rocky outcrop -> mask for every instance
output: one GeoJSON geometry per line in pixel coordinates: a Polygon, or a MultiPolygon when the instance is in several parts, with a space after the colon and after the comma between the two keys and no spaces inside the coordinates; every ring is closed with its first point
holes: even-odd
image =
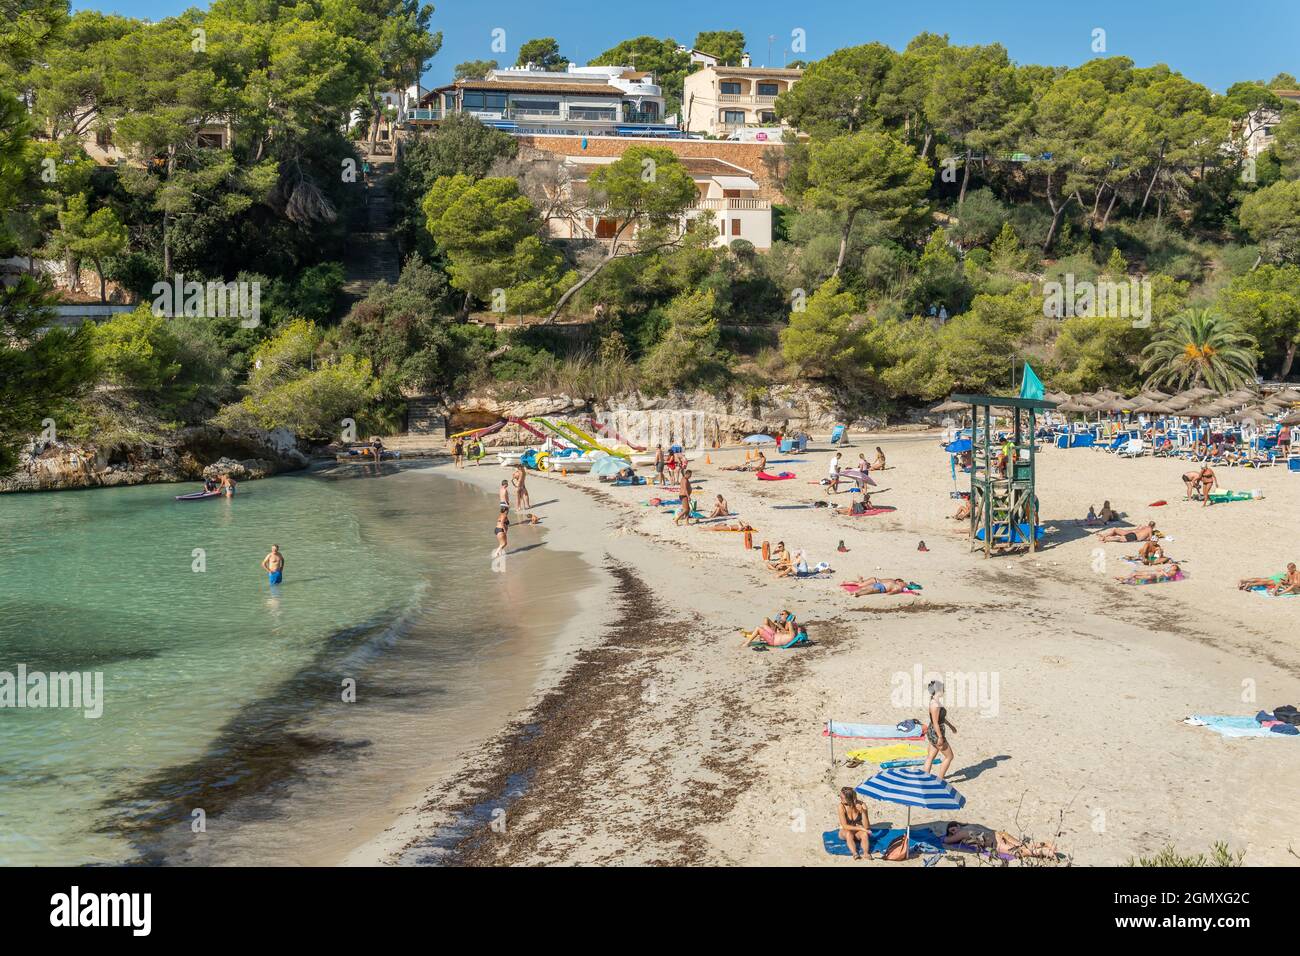
{"type": "Polygon", "coordinates": [[[237,480],[247,480],[306,467],[310,459],[298,449],[295,437],[283,429],[272,432],[232,432],[208,425],[183,428],[160,444],[105,447],[93,443],[35,442],[21,451],[18,472],[0,482],[0,492],[57,490],[199,480],[205,477],[228,473],[237,480]]]}
{"type": "MultiPolygon", "coordinates": [[[[802,431],[826,432],[843,419],[833,395],[827,390],[809,386],[774,386],[752,400],[738,395],[718,396],[703,392],[674,392],[664,395],[626,394],[600,403],[565,395],[534,396],[522,401],[487,392],[470,395],[447,409],[454,431],[486,426],[502,418],[554,417],[574,420],[584,427],[586,419],[595,419],[634,444],[680,443],[731,443],[756,432],[787,433],[802,431]]],[[[487,438],[485,445],[503,446],[536,443],[541,440],[513,424],[487,438]]],[[[851,427],[865,430],[885,427],[884,414],[853,420],[851,427]]]]}

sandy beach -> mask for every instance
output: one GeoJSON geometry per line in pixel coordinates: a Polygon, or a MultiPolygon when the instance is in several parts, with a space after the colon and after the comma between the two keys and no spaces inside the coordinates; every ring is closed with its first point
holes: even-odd
{"type": "MultiPolygon", "coordinates": [[[[770,483],[719,468],[744,461],[742,449],[711,451],[692,460],[702,509],[720,492],[763,541],[805,549],[810,563],[828,561],[835,574],[812,580],[776,579],[737,534],[674,526],[670,513],[643,504],[659,492],[647,487],[613,488],[590,476],[529,476],[546,532],[546,546],[509,557],[511,564],[547,560],[547,548],[578,551],[603,574],[598,598],[584,601],[562,658],[545,670],[531,704],[492,742],[465,752],[456,769],[414,795],[393,827],[349,856],[349,863],[863,865],[824,852],[821,833],[834,827],[838,787],[859,784],[877,768],[845,766],[844,751],[864,744],[824,737],[825,720],[886,723],[925,716],[924,682],[937,675],[947,681],[955,760],[948,779],[968,801],[950,817],[1057,844],[1074,865],[1115,865],[1171,844],[1183,852],[1204,852],[1221,840],[1256,866],[1294,863],[1289,844],[1300,814],[1271,796],[1300,782],[1295,739],[1230,739],[1180,723],[1189,714],[1251,714],[1299,699],[1300,653],[1294,622],[1300,603],[1236,590],[1238,577],[1276,574],[1295,558],[1291,534],[1300,522],[1295,476],[1283,470],[1217,469],[1224,488],[1262,490],[1264,499],[1205,507],[1183,500],[1182,460],[1121,460],[1096,449],[1044,449],[1038,460],[1038,492],[1049,537],[1039,553],[986,558],[969,550],[965,522],[952,520],[954,483],[937,432],[854,436],[846,462],[883,447],[890,467],[876,476],[875,503],[896,511],[857,519],[795,506],[827,498],[819,485],[832,452],[823,436],[786,468],[798,478],[770,483]],[[1105,498],[1134,525],[1154,518],[1188,577],[1182,581],[1138,587],[1116,583],[1137,544],[1098,544],[1081,518],[1105,498]],[[740,631],[787,607],[808,624],[813,646],[756,653],[743,647],[740,631]],[[924,585],[920,595],[850,597],[837,583],[859,575],[901,577],[924,585]]],[[[481,467],[455,471],[453,476],[492,488],[505,469],[481,467]]],[[[871,802],[872,824],[904,822],[902,808],[871,802]]],[[[950,853],[938,865],[978,864],[971,855],[950,853]]],[[[912,824],[933,823],[946,815],[916,812],[912,824]]]]}

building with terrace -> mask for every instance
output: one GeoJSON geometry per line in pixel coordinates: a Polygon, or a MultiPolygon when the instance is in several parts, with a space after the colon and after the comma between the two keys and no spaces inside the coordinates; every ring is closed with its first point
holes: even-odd
{"type": "Polygon", "coordinates": [[[703,69],[688,75],[684,81],[683,108],[686,131],[718,137],[760,141],[781,141],[785,128],[774,111],[776,98],[795,84],[802,75],[801,69],[707,65],[703,69]]]}
{"type": "Polygon", "coordinates": [[[422,97],[418,107],[406,111],[406,121],[414,127],[436,125],[449,113],[471,113],[485,124],[513,133],[596,136],[680,136],[676,116],[665,116],[665,100],[653,74],[619,66],[570,66],[566,72],[548,72],[529,68],[493,70],[482,80],[464,79],[433,90],[422,97]]]}
{"type": "MultiPolygon", "coordinates": [[[[714,246],[729,246],[738,240],[749,241],[757,250],[770,250],[772,243],[772,201],[759,195],[761,188],[751,171],[721,159],[697,157],[680,157],[681,163],[696,185],[698,197],[682,217],[681,228],[689,231],[706,214],[712,214],[713,224],[719,234],[714,241],[714,246]]],[[[550,220],[548,230],[552,238],[601,241],[613,239],[620,224],[615,220],[601,215],[599,211],[584,207],[583,201],[591,172],[601,165],[614,162],[615,156],[566,156],[563,162],[567,189],[576,201],[567,204],[571,214],[550,220]]],[[[625,240],[633,238],[634,234],[624,236],[625,240]]]]}

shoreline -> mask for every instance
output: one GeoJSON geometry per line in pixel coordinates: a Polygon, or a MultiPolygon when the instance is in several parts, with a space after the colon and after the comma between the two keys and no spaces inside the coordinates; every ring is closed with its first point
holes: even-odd
{"type": "MultiPolygon", "coordinates": [[[[798,463],[799,481],[768,483],[717,468],[741,459],[739,449],[713,451],[698,463],[701,501],[720,491],[765,538],[808,548],[810,561],[830,560],[840,580],[855,574],[896,574],[925,583],[923,596],[849,599],[834,581],[778,581],[730,534],[674,527],[668,516],[641,505],[651,488],[610,488],[585,477],[547,478],[577,489],[595,506],[574,533],[647,590],[639,632],[624,616],[604,633],[576,635],[585,647],[565,670],[563,707],[542,689],[504,732],[463,759],[461,773],[434,785],[381,840],[353,853],[351,862],[396,862],[404,849],[435,837],[456,813],[493,801],[502,781],[530,773],[529,784],[505,804],[507,831],[471,826],[451,863],[659,863],[845,865],[822,850],[818,833],[833,826],[835,789],[869,776],[842,763],[852,741],[838,741],[834,766],[821,729],[826,718],[885,722],[924,714],[913,673],[985,675],[1001,697],[996,707],[954,710],[956,757],[950,779],[970,800],[957,818],[1059,843],[1075,865],[1112,865],[1170,844],[1201,852],[1217,839],[1247,851],[1247,866],[1285,863],[1285,827],[1263,790],[1300,780],[1300,772],[1276,762],[1271,742],[1225,740],[1179,723],[1187,714],[1252,712],[1282,703],[1300,670],[1288,605],[1236,592],[1229,576],[1262,537],[1241,527],[1277,528],[1296,510],[1283,473],[1231,475],[1269,490],[1268,500],[1206,509],[1175,501],[1153,513],[1192,572],[1188,581],[1137,589],[1116,584],[1125,545],[1099,546],[1075,520],[1107,490],[1135,524],[1178,476],[1176,460],[1121,461],[1099,452],[1052,450],[1042,457],[1044,512],[1056,532],[1040,552],[987,559],[967,549],[964,527],[950,521],[949,472],[930,435],[856,436],[849,457],[883,444],[891,460],[874,493],[899,511],[858,522],[798,503],[826,496],[804,484],[823,475],[829,448],[820,441],[798,463]],[[813,647],[756,654],[740,649],[738,630],[787,605],[809,624],[813,647]],[[617,822],[630,812],[640,821],[634,838],[617,822]],[[1241,701],[1246,680],[1259,703],[1241,701]],[[594,665],[603,660],[615,686],[594,665]]],[[[902,817],[873,804],[873,823],[902,817]]]]}

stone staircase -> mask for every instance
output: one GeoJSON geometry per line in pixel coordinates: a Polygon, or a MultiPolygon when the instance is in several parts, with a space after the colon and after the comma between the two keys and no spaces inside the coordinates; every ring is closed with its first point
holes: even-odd
{"type": "Polygon", "coordinates": [[[392,283],[396,282],[400,273],[400,252],[394,235],[392,198],[389,189],[388,180],[395,168],[392,157],[373,156],[369,158],[370,172],[366,188],[366,210],[365,229],[349,234],[346,256],[346,276],[341,295],[346,310],[366,296],[373,285],[382,279],[392,283]]]}
{"type": "Polygon", "coordinates": [[[443,441],[445,437],[445,412],[438,400],[428,397],[418,396],[409,399],[407,403],[407,425],[406,434],[413,436],[422,436],[443,441]]]}

